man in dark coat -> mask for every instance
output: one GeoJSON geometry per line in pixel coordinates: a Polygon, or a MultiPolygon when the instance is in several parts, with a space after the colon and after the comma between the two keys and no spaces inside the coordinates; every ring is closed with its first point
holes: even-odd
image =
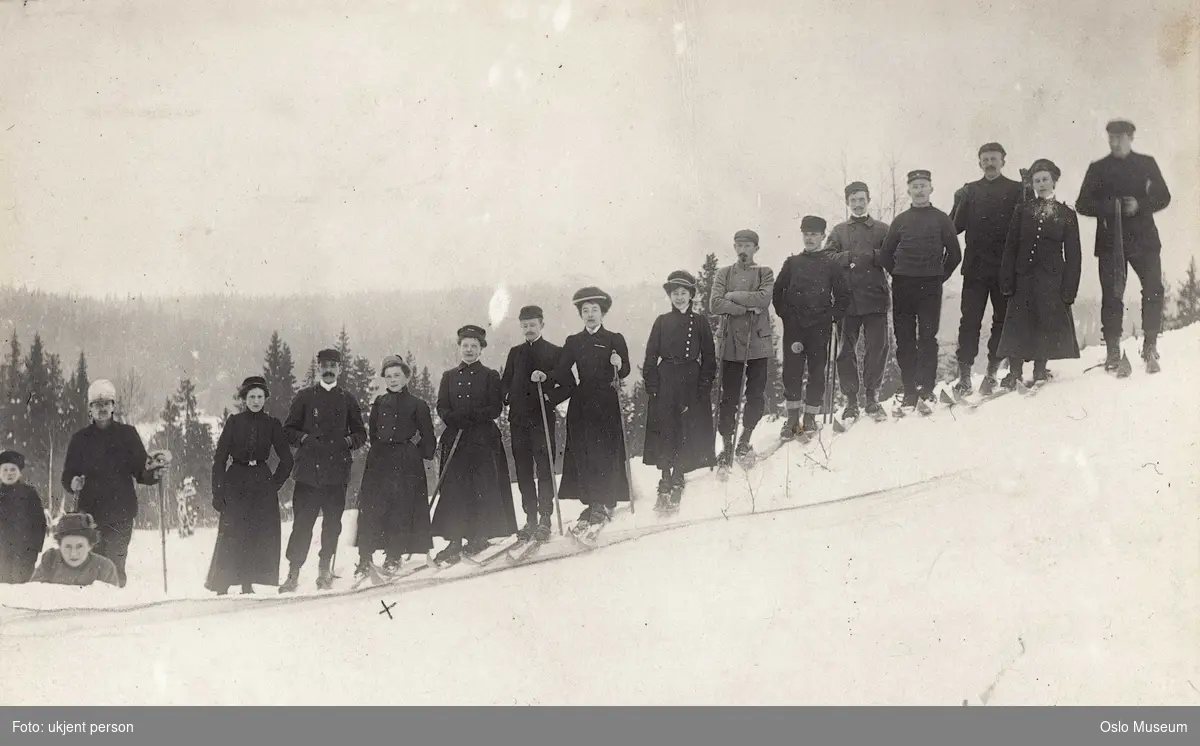
{"type": "Polygon", "coordinates": [[[818,429],[815,415],[823,410],[826,385],[826,367],[829,361],[829,348],[834,323],[842,319],[852,298],[844,274],[829,252],[822,250],[827,222],[818,216],[805,216],[801,223],[804,251],[785,260],[774,287],[773,305],[784,326],[783,342],[784,346],[783,377],[788,419],[781,431],[781,439],[790,439],[801,433],[812,433],[818,429]],[[801,408],[804,414],[802,427],[800,423],[801,408]],[[803,381],[807,365],[807,386],[803,381]]]}
{"type": "Polygon", "coordinates": [[[754,262],[759,246],[758,233],[744,228],[733,235],[737,262],[718,269],[713,278],[710,303],[711,312],[722,316],[721,334],[716,343],[720,360],[721,390],[718,427],[724,446],[717,463],[729,467],[735,454],[740,460],[746,458],[751,450],[751,435],[764,414],[768,359],[775,354],[772,328],[769,313],[775,282],[773,269],[754,262]],[[745,384],[745,407],[741,421],[742,432],[734,449],[737,409],[745,384]]]}
{"type": "Polygon", "coordinates": [[[40,497],[33,487],[21,481],[21,472],[25,466],[24,455],[14,451],[0,452],[0,584],[19,584],[27,582],[33,574],[39,554],[46,537],[47,525],[40,497]]]}
{"type": "Polygon", "coordinates": [[[903,399],[897,415],[914,409],[920,404],[926,412],[933,403],[938,363],[938,334],[942,301],[942,286],[953,274],[962,259],[955,227],[948,215],[932,205],[930,199],[933,189],[930,171],[919,169],[909,172],[907,178],[911,207],[893,220],[881,254],[881,264],[892,276],[894,334],[896,339],[896,356],[904,384],[903,399]]]}
{"type": "Polygon", "coordinates": [[[877,416],[884,413],[876,398],[884,376],[888,353],[887,324],[886,314],[890,299],[887,275],[880,263],[880,253],[889,228],[888,223],[873,219],[867,212],[870,197],[867,185],[859,181],[845,186],[845,198],[851,212],[851,218],[833,228],[825,247],[831,257],[842,269],[851,293],[843,325],[837,364],[841,388],[847,399],[843,420],[858,417],[858,395],[860,383],[856,349],[861,329],[865,338],[862,383],[865,393],[865,409],[868,415],[877,416]]]}
{"type": "Polygon", "coordinates": [[[503,395],[499,372],[483,366],[480,357],[487,343],[485,329],[468,324],[457,331],[461,363],[441,376],[436,409],[445,426],[439,449],[441,466],[444,476],[432,525],[433,533],[446,539],[449,545],[434,559],[439,564],[454,564],[465,555],[472,556],[487,549],[492,538],[512,536],[517,530],[507,461],[500,431],[495,421],[503,412],[503,395]]]}
{"type": "Polygon", "coordinates": [[[1116,370],[1121,359],[1120,346],[1124,309],[1123,298],[1129,266],[1137,273],[1142,287],[1141,311],[1144,340],[1142,354],[1150,373],[1158,370],[1157,334],[1161,331],[1164,299],[1161,266],[1161,241],[1153,215],[1170,204],[1171,194],[1154,157],[1132,151],[1135,128],[1132,122],[1116,119],[1107,125],[1111,154],[1090,164],[1084,178],[1076,205],[1079,214],[1097,219],[1095,247],[1102,293],[1102,331],[1107,347],[1106,370],[1116,370]]]}
{"type": "Polygon", "coordinates": [[[980,180],[965,185],[956,192],[952,217],[957,233],[965,233],[965,246],[961,268],[963,281],[957,355],[960,376],[954,390],[963,395],[971,393],[973,387],[971,371],[977,354],[982,321],[989,299],[992,306],[992,318],[988,349],[988,367],[980,393],[990,394],[996,385],[996,375],[1002,360],[997,351],[1002,334],[1008,301],[1000,289],[999,274],[1009,226],[1022,195],[1022,183],[1005,177],[1002,172],[1007,153],[999,143],[991,142],[980,147],[978,157],[983,176],[980,180]]]}
{"type": "Polygon", "coordinates": [[[558,364],[562,349],[543,338],[544,314],[540,307],[531,305],[521,308],[518,318],[525,341],[509,350],[501,378],[504,403],[508,406],[512,453],[527,524],[518,532],[518,538],[523,541],[534,538],[542,542],[549,540],[554,504],[553,465],[556,457],[555,448],[556,407],[570,397],[574,384],[573,380],[562,384],[549,380],[548,376],[558,364]]]}
{"type": "Polygon", "coordinates": [[[711,402],[711,391],[716,371],[715,348],[712,331],[707,318],[692,311],[692,304],[696,291],[696,279],[686,271],[678,270],[671,273],[663,286],[672,302],[672,310],[656,318],[649,335],[643,369],[648,402],[643,464],[659,467],[662,474],[658,487],[657,511],[673,511],[679,508],[687,472],[714,464],[714,439],[711,402]]]}
{"type": "Polygon", "coordinates": [[[124,587],[127,580],[125,569],[128,550],[138,509],[135,484],[154,485],[161,480],[169,454],[157,452],[153,461],[147,452],[135,427],[114,420],[113,414],[116,402],[116,390],[111,382],[102,379],[93,382],[88,390],[89,410],[93,422],[75,433],[69,442],[61,482],[73,499],[68,501],[67,512],[89,512],[97,524],[99,539],[93,551],[112,560],[116,567],[120,586],[124,587]]]}
{"type": "Polygon", "coordinates": [[[297,448],[295,459],[293,505],[294,523],[286,551],[289,567],[288,576],[279,589],[280,593],[294,592],[298,585],[300,571],[308,556],[314,526],[318,515],[323,516],[317,587],[324,590],[332,587],[332,564],[341,530],[353,452],[365,444],[367,433],[360,407],[352,394],[337,384],[342,370],[342,356],[338,350],[326,349],[318,353],[319,379],[313,386],[300,390],[293,399],[284,429],[291,444],[297,448]]]}

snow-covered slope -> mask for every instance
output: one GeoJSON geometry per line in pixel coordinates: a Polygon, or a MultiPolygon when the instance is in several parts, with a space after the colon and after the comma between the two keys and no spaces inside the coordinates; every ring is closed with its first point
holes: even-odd
{"type": "MultiPolygon", "coordinates": [[[[209,530],[185,540],[168,535],[171,596],[181,599],[153,608],[109,612],[95,609],[163,600],[158,534],[139,533],[131,547],[130,588],[0,587],[0,700],[11,703],[148,704],[830,704],[1194,704],[1200,702],[1200,486],[1196,421],[1200,392],[1188,370],[1200,357],[1200,325],[1162,337],[1163,373],[1120,381],[1086,367],[1097,353],[1052,366],[1059,378],[1035,397],[1005,396],[973,412],[941,409],[932,418],[858,424],[845,435],[803,448],[792,443],[747,475],[720,482],[707,473],[692,475],[676,529],[663,530],[650,508],[657,473],[634,462],[642,501],[636,515],[622,514],[604,534],[614,545],[589,553],[469,578],[464,571],[340,598],[281,600],[270,588],[256,597],[215,599],[201,588],[214,537],[209,530]],[[70,669],[46,665],[64,646],[88,646],[70,669]]],[[[347,576],[353,561],[353,516],[348,514],[338,568],[347,576]]],[[[776,426],[765,422],[755,436],[763,447],[775,437],[776,426]]],[[[316,553],[302,581],[311,594],[316,553]]],[[[543,553],[561,552],[569,542],[557,538],[543,553]]],[[[564,502],[564,519],[574,518],[579,505],[564,502]]]]}

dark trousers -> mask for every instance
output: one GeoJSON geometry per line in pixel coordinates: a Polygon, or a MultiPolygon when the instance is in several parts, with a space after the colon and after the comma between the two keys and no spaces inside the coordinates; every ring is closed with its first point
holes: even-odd
{"type": "MultiPolygon", "coordinates": [[[[553,500],[552,467],[553,458],[547,450],[547,440],[540,421],[533,423],[510,423],[511,443],[518,484],[522,499],[522,506],[527,517],[552,515],[554,510],[553,500]]],[[[555,422],[547,416],[551,447],[555,442],[555,422]]]]}
{"type": "Polygon", "coordinates": [[[842,391],[850,401],[857,401],[860,383],[856,348],[861,332],[865,338],[863,361],[862,385],[869,397],[874,398],[883,380],[888,353],[887,322],[885,312],[855,316],[845,316],[842,325],[842,335],[837,363],[842,391]]]}
{"type": "Polygon", "coordinates": [[[1124,269],[1111,255],[1105,253],[1098,257],[1099,275],[1102,292],[1101,315],[1102,333],[1106,341],[1119,341],[1122,335],[1124,308],[1123,298],[1126,286],[1128,267],[1132,267],[1141,282],[1141,311],[1143,334],[1147,336],[1156,336],[1161,331],[1164,300],[1160,253],[1156,251],[1127,257],[1124,269]]]}
{"type": "Polygon", "coordinates": [[[939,329],[942,297],[942,277],[922,277],[894,276],[893,281],[893,322],[896,341],[896,356],[906,394],[931,394],[935,383],[938,364],[938,347],[937,334],[939,329]]]}
{"type": "Polygon", "coordinates": [[[989,299],[992,306],[992,316],[988,349],[988,364],[1000,362],[997,353],[1007,309],[1007,299],[1001,291],[998,278],[964,278],[961,302],[961,313],[958,340],[957,359],[960,364],[972,365],[978,353],[979,340],[983,318],[989,299]]]}
{"type": "Polygon", "coordinates": [[[829,356],[829,346],[832,330],[831,324],[821,323],[810,326],[789,325],[785,323],[784,342],[783,380],[786,399],[791,409],[794,403],[804,402],[806,412],[817,413],[821,411],[824,401],[826,386],[826,367],[829,356]],[[806,366],[808,371],[807,386],[803,385],[806,366]],[[801,347],[800,353],[793,350],[798,342],[801,347]]]}
{"type": "Polygon", "coordinates": [[[103,522],[97,521],[99,540],[93,551],[109,559],[115,565],[120,587],[125,587],[127,579],[126,570],[126,563],[134,526],[134,518],[119,520],[110,520],[103,522]]]}
{"type": "Polygon", "coordinates": [[[740,361],[722,361],[722,389],[719,410],[718,430],[723,437],[732,438],[736,436],[734,431],[736,410],[743,393],[743,383],[745,388],[745,407],[742,419],[743,433],[751,433],[764,414],[768,358],[751,359],[744,364],[740,361]]]}
{"type": "Polygon", "coordinates": [[[286,552],[287,560],[293,565],[302,566],[307,559],[312,539],[313,529],[318,515],[322,516],[320,559],[331,559],[335,554],[342,526],[342,517],[346,500],[346,484],[316,486],[297,482],[293,495],[294,521],[286,552]]]}

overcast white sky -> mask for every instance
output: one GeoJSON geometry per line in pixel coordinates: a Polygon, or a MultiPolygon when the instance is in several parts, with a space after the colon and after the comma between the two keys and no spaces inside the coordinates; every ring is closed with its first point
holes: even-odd
{"type": "MultiPolygon", "coordinates": [[[[608,283],[655,279],[678,267],[697,267],[705,250],[728,251],[734,230],[753,226],[763,235],[762,261],[776,266],[799,245],[797,216],[811,212],[842,219],[843,153],[849,177],[879,185],[885,161],[933,170],[936,204],[948,210],[954,188],[977,177],[976,148],[991,139],[1007,146],[1010,176],[1037,157],[1052,157],[1064,172],[1058,195],[1073,204],[1087,163],[1106,154],[1104,123],[1120,115],[1139,125],[1135,149],[1157,156],[1176,200],[1160,217],[1166,271],[1178,275],[1197,246],[1196,209],[1200,202],[1200,18],[1189,0],[1132,3],[839,0],[749,0],[568,2],[384,0],[41,0],[0,4],[0,264],[6,282],[87,294],[333,291],[553,279],[608,283]]],[[[1094,282],[1094,261],[1087,261],[1084,293],[1094,282]]]]}

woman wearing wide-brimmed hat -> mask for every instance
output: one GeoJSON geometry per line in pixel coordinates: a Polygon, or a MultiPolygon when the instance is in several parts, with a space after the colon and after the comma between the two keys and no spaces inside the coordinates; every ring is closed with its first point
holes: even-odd
{"type": "Polygon", "coordinates": [[[1029,174],[1036,197],[1018,207],[1011,222],[1002,262],[1000,281],[1001,289],[1009,299],[997,355],[1009,359],[1009,374],[1001,383],[1012,390],[1023,377],[1023,361],[1034,360],[1034,383],[1048,380],[1047,360],[1072,359],[1080,356],[1071,306],[1077,294],[1081,271],[1081,249],[1078,218],[1074,210],[1055,199],[1054,189],[1062,171],[1051,161],[1039,158],[1030,168],[1029,174]]]}
{"type": "Polygon", "coordinates": [[[617,503],[630,501],[630,487],[627,477],[622,415],[617,380],[626,378],[631,370],[627,343],[623,336],[604,327],[603,319],[612,306],[612,297],[598,287],[590,286],[576,291],[572,300],[585,324],[583,330],[566,338],[558,366],[550,377],[563,383],[574,377],[572,369],[578,371],[578,382],[572,394],[566,419],[567,429],[562,478],[559,493],[560,499],[577,499],[586,506],[579,518],[578,526],[603,526],[610,520],[617,503]]]}
{"type": "Polygon", "coordinates": [[[412,370],[398,355],[389,355],[382,361],[381,374],[386,384],[386,391],[374,399],[368,419],[368,431],[370,442],[360,489],[357,543],[360,561],[354,573],[360,579],[369,576],[374,551],[385,550],[386,558],[383,570],[387,575],[399,571],[404,554],[428,554],[432,549],[432,540],[427,481],[424,461],[431,461],[435,456],[436,440],[429,404],[410,392],[408,385],[412,370]]]}
{"type": "Polygon", "coordinates": [[[477,325],[466,325],[457,331],[461,364],[442,374],[436,407],[439,416],[446,426],[439,447],[440,464],[444,477],[432,523],[433,533],[446,539],[449,545],[434,558],[438,564],[454,564],[465,555],[472,556],[488,548],[490,539],[514,535],[517,529],[507,458],[497,421],[503,410],[503,391],[499,372],[483,365],[480,358],[487,345],[486,331],[477,325]]]}
{"type": "Polygon", "coordinates": [[[253,585],[278,586],[281,548],[281,530],[278,491],[291,473],[294,461],[281,421],[262,411],[270,394],[266,381],[262,377],[252,376],[244,380],[237,393],[245,409],[227,419],[219,437],[214,458],[212,477],[213,506],[220,514],[218,533],[205,587],[223,596],[232,585],[240,585],[243,593],[253,593],[253,585]],[[273,472],[267,464],[273,450],[279,463],[273,472]]]}
{"type": "Polygon", "coordinates": [[[678,510],[687,472],[714,465],[715,457],[711,394],[716,368],[714,337],[707,318],[692,311],[692,301],[696,293],[696,279],[683,269],[671,273],[663,286],[672,304],[672,309],[656,318],[648,338],[643,373],[646,391],[649,396],[643,463],[660,468],[662,476],[659,482],[656,511],[663,512],[678,510]]]}

